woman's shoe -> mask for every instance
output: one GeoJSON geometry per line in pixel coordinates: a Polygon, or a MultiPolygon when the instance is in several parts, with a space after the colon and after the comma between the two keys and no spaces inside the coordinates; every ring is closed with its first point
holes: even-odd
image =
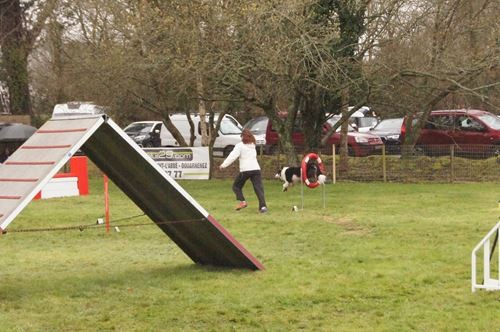
{"type": "Polygon", "coordinates": [[[259,211],[260,213],[264,213],[268,212],[268,211],[267,207],[263,206],[265,207],[261,207],[259,211]]]}
{"type": "Polygon", "coordinates": [[[241,201],[236,207],[235,210],[237,210],[237,211],[247,207],[248,206],[246,202],[245,201],[241,201]]]}

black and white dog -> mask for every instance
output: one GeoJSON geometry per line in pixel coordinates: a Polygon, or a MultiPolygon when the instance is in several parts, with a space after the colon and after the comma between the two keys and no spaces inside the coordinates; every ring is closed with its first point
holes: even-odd
{"type": "Polygon", "coordinates": [[[279,179],[283,181],[284,181],[283,186],[283,191],[287,191],[288,187],[296,183],[299,183],[301,180],[300,175],[301,177],[301,168],[299,167],[284,167],[276,173],[275,178],[279,179]]]}
{"type": "MultiPolygon", "coordinates": [[[[287,191],[288,187],[301,181],[301,167],[284,167],[276,173],[275,178],[279,179],[283,181],[283,191],[287,191]]],[[[313,182],[317,181],[321,184],[325,184],[326,176],[322,174],[320,169],[318,165],[314,162],[308,164],[307,169],[307,177],[313,182]]]]}

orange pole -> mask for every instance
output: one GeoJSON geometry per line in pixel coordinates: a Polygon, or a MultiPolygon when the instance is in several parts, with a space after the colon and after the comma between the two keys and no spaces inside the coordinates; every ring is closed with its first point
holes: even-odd
{"type": "Polygon", "coordinates": [[[108,183],[108,178],[105,174],[104,177],[104,186],[105,206],[105,219],[106,229],[106,233],[109,233],[110,231],[109,209],[109,202],[108,183]]]}

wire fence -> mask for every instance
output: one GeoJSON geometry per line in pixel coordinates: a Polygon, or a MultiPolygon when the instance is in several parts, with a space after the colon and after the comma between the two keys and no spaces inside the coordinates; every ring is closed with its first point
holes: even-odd
{"type": "MultiPolygon", "coordinates": [[[[411,182],[500,182],[500,145],[469,145],[460,147],[455,145],[433,145],[431,146],[419,146],[412,148],[403,148],[392,146],[388,148],[383,146],[379,149],[359,147],[355,154],[352,150],[344,163],[342,162],[337,150],[333,148],[319,151],[328,177],[330,181],[352,181],[411,182]]],[[[285,166],[299,166],[297,165],[286,165],[286,157],[280,153],[269,155],[259,150],[259,158],[264,179],[272,179],[279,169],[285,166]]],[[[225,178],[237,171],[237,163],[224,172],[215,172],[215,178],[225,178]]],[[[304,151],[303,147],[298,147],[298,151],[304,151]]],[[[223,161],[222,160],[216,160],[216,164],[223,161]]],[[[299,153],[299,158],[305,153],[299,153]]]]}
{"type": "Polygon", "coordinates": [[[72,231],[77,230],[81,231],[95,229],[104,229],[108,230],[112,227],[116,229],[130,227],[139,227],[156,225],[156,226],[180,224],[190,223],[207,222],[207,219],[203,218],[177,220],[157,221],[138,222],[133,220],[147,215],[143,213],[144,214],[135,215],[113,220],[109,222],[109,227],[103,222],[99,222],[87,224],[60,226],[54,226],[38,228],[17,228],[1,231],[0,235],[14,233],[34,233],[49,232],[72,231]]]}
{"type": "MultiPolygon", "coordinates": [[[[379,151],[370,147],[365,151],[358,151],[362,156],[350,154],[343,163],[336,149],[332,146],[331,153],[319,153],[323,162],[326,174],[330,182],[345,181],[378,182],[500,182],[500,155],[499,146],[485,145],[470,145],[464,148],[451,145],[434,145],[430,147],[420,146],[406,150],[382,147],[379,151]]],[[[280,153],[273,155],[267,155],[261,150],[258,156],[262,170],[263,178],[268,179],[274,179],[276,174],[282,167],[299,165],[286,165],[284,155],[280,153]]],[[[194,219],[151,222],[133,222],[133,220],[146,215],[140,214],[110,221],[110,227],[138,227],[156,225],[165,225],[183,223],[204,222],[204,219],[194,219]]],[[[18,233],[85,230],[105,228],[106,225],[99,223],[38,228],[4,230],[1,234],[18,233]]],[[[231,178],[238,172],[238,162],[224,170],[214,172],[215,178],[231,178]]],[[[215,158],[216,166],[223,162],[223,158],[215,158]]]]}

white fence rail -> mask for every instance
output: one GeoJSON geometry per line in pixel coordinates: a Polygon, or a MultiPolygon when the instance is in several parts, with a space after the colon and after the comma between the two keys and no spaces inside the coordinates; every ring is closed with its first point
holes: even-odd
{"type": "Polygon", "coordinates": [[[500,231],[500,222],[498,222],[478,244],[472,251],[471,259],[472,271],[471,280],[472,292],[474,292],[478,289],[483,289],[492,291],[495,290],[500,290],[500,250],[497,250],[497,267],[498,279],[491,278],[492,270],[492,263],[491,259],[493,258],[492,253],[494,252],[498,239],[500,231]],[[483,281],[480,283],[477,282],[477,262],[476,258],[478,253],[481,249],[483,252],[483,281]],[[491,240],[493,236],[493,249],[491,246],[491,240]]]}

